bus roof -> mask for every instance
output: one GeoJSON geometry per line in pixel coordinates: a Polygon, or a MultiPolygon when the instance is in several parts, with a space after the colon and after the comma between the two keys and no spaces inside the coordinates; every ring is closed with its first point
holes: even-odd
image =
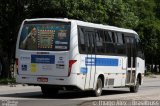
{"type": "Polygon", "coordinates": [[[138,35],[134,30],[122,28],[117,27],[113,26],[106,25],[93,23],[89,22],[86,22],[78,20],[71,19],[65,18],[36,18],[34,19],[26,19],[23,21],[40,21],[44,20],[51,21],[57,21],[68,22],[72,22],[72,21],[77,23],[77,25],[91,27],[97,28],[110,30],[113,31],[123,32],[128,33],[132,33],[138,35]]]}

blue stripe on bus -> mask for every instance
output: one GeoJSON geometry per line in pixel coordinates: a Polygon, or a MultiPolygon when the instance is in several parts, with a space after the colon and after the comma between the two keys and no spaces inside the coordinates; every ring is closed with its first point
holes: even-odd
{"type": "Polygon", "coordinates": [[[91,58],[87,57],[89,58],[85,58],[85,64],[89,66],[118,66],[118,59],[112,58],[91,58]]]}
{"type": "Polygon", "coordinates": [[[81,66],[80,73],[85,74],[87,74],[88,70],[86,69],[88,68],[82,67],[81,66]]]}
{"type": "Polygon", "coordinates": [[[53,55],[31,55],[31,63],[35,63],[48,64],[54,64],[55,62],[55,56],[53,55]]]}

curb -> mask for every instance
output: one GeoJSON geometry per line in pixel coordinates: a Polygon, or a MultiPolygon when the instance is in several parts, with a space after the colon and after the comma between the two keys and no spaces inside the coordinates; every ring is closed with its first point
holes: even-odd
{"type": "Polygon", "coordinates": [[[26,84],[0,84],[0,87],[11,87],[24,86],[29,86],[26,84]]]}

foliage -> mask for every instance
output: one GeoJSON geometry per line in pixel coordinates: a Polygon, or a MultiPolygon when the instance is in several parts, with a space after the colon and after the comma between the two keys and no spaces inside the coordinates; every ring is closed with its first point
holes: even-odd
{"type": "MultiPolygon", "coordinates": [[[[11,64],[11,59],[14,58],[16,40],[19,28],[22,21],[26,18],[35,18],[48,17],[52,18],[56,17],[61,18],[67,17],[68,18],[97,23],[104,24],[133,29],[137,31],[143,43],[146,60],[147,63],[152,64],[160,64],[160,41],[159,43],[160,37],[160,4],[159,0],[0,0],[0,53],[3,57],[7,58],[9,64],[11,64]]],[[[5,66],[8,67],[10,66],[5,66]]]]}
{"type": "Polygon", "coordinates": [[[16,82],[15,78],[4,78],[2,79],[1,77],[0,82],[0,84],[15,84],[16,82]]]}
{"type": "Polygon", "coordinates": [[[107,11],[109,18],[108,23],[111,25],[122,27],[129,28],[135,28],[138,24],[139,20],[137,16],[135,14],[133,10],[134,9],[129,8],[132,6],[132,2],[131,4],[129,3],[123,2],[120,0],[114,1],[116,0],[110,0],[112,1],[108,1],[107,5],[108,9],[107,7],[107,11]]]}

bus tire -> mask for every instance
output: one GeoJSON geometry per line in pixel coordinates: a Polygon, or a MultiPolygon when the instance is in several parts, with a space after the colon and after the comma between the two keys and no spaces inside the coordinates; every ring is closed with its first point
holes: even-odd
{"type": "Polygon", "coordinates": [[[96,86],[96,89],[94,91],[94,96],[99,97],[97,96],[101,96],[102,92],[102,86],[103,88],[102,79],[100,78],[98,78],[96,86]]]}
{"type": "Polygon", "coordinates": [[[41,86],[41,90],[44,96],[54,96],[58,94],[58,89],[44,86],[41,86]]]}
{"type": "Polygon", "coordinates": [[[130,88],[130,92],[133,93],[134,93],[138,92],[139,86],[140,85],[139,82],[140,79],[137,77],[136,84],[135,86],[131,86],[130,88]]]}

